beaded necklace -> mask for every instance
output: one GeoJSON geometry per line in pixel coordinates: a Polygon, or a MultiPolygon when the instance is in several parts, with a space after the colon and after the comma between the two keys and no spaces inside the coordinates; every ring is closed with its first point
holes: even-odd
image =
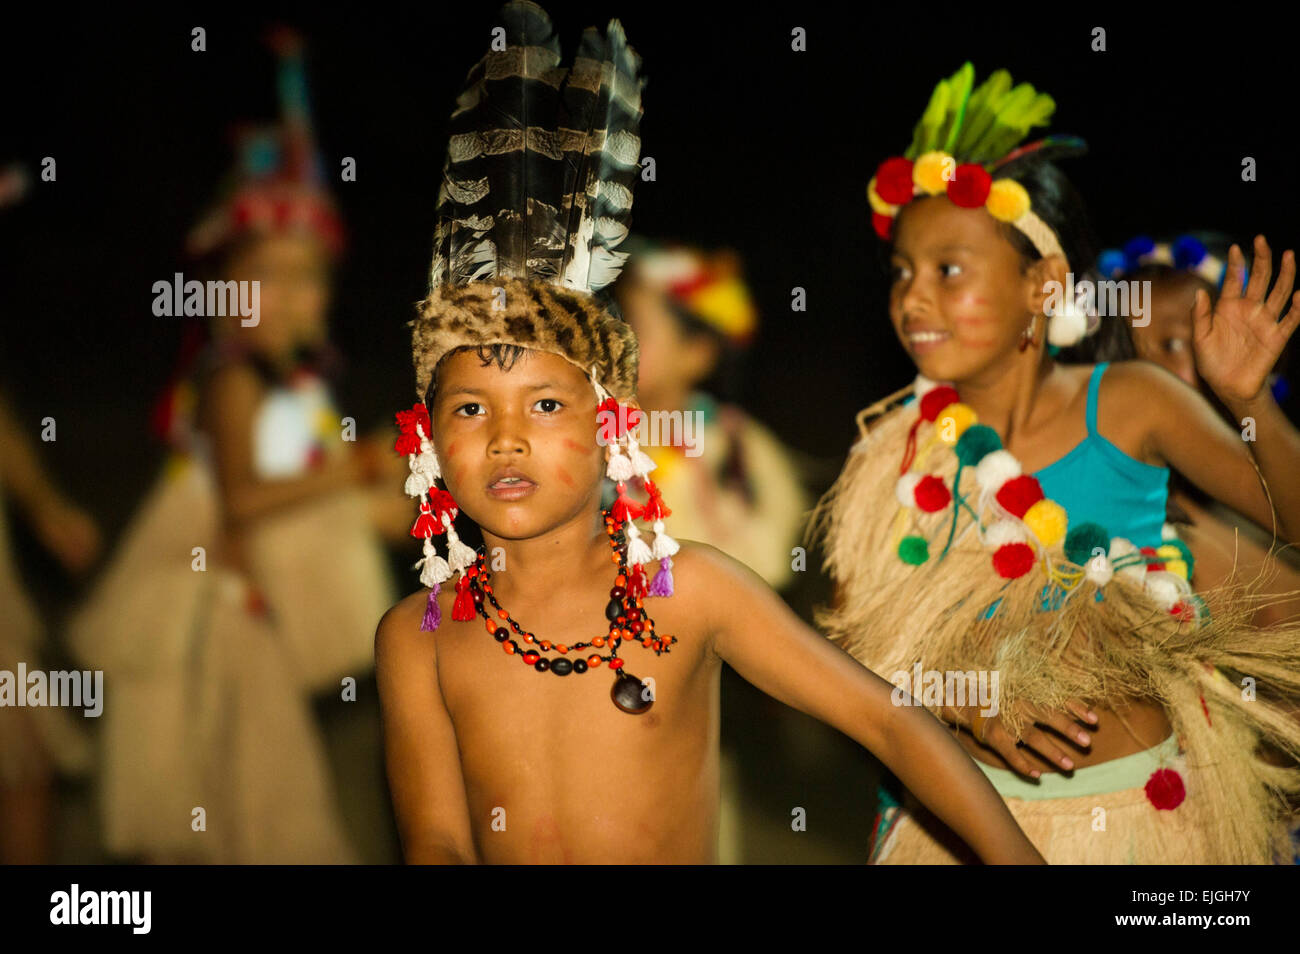
{"type": "Polygon", "coordinates": [[[484,619],[487,630],[508,655],[515,655],[539,672],[550,672],[562,677],[574,673],[580,675],[605,663],[617,674],[611,690],[611,700],[621,711],[631,714],[643,714],[653,705],[653,694],[644,690],[642,680],[624,670],[624,660],[616,654],[623,641],[635,639],[658,656],[669,651],[669,646],[677,641],[675,636],[656,633],[654,621],[641,605],[647,588],[640,566],[628,572],[625,521],[617,520],[609,509],[602,512],[606,531],[618,570],[605,612],[609,625],[608,634],[569,646],[539,639],[520,625],[500,604],[494,593],[484,551],[480,548],[476,561],[463,579],[475,609],[484,619]],[[567,654],[590,648],[608,650],[607,656],[594,653],[584,658],[567,659],[567,654]],[[511,630],[527,645],[538,648],[523,648],[511,636],[511,630]],[[498,623],[489,613],[488,604],[505,623],[498,623]],[[553,650],[561,655],[549,658],[541,654],[553,650]]]}

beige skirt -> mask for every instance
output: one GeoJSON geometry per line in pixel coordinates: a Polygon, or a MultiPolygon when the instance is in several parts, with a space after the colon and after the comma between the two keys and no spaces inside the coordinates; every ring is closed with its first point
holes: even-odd
{"type": "MultiPolygon", "coordinates": [[[[1044,775],[1054,797],[1017,797],[1009,792],[1027,793],[1031,785],[1011,772],[980,765],[1002,796],[1015,820],[1049,864],[1113,865],[1132,864],[1240,864],[1239,853],[1215,842],[1212,827],[1205,824],[1207,811],[1233,811],[1234,806],[1205,806],[1200,773],[1179,751],[1174,737],[1156,747],[1115,760],[1075,771],[1071,777],[1044,775]],[[1173,771],[1184,793],[1176,806],[1169,806],[1168,786],[1155,785],[1173,776],[1160,776],[1147,792],[1155,771],[1173,771]],[[1062,795],[1073,788],[1081,794],[1062,795]]],[[[948,828],[907,793],[903,805],[887,809],[871,863],[928,865],[979,864],[977,856],[948,828]]],[[[1249,860],[1259,864],[1273,863],[1273,858],[1263,856],[1249,860]]]]}

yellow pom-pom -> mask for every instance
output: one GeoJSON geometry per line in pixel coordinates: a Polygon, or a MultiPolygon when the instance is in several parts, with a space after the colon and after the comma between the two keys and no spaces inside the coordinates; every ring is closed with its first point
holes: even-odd
{"type": "Polygon", "coordinates": [[[1050,499],[1042,499],[1033,504],[1026,512],[1023,518],[1024,523],[1044,547],[1054,547],[1065,539],[1068,522],[1067,515],[1063,507],[1050,499]]]}
{"type": "Polygon", "coordinates": [[[874,212],[891,218],[895,216],[898,210],[899,206],[885,202],[877,193],[875,187],[876,180],[874,175],[868,184],[867,193],[870,205],[874,212]]]}
{"type": "Polygon", "coordinates": [[[998,220],[1006,222],[1013,222],[1030,209],[1030,198],[1024,187],[1013,179],[999,179],[992,183],[985,204],[985,209],[998,220]]]}
{"type": "Polygon", "coordinates": [[[952,156],[942,151],[932,151],[924,154],[915,160],[913,167],[913,183],[929,195],[938,195],[946,193],[947,181],[944,176],[945,171],[951,173],[955,171],[956,163],[952,156]]]}
{"type": "Polygon", "coordinates": [[[956,402],[947,406],[938,416],[935,421],[935,432],[938,439],[947,445],[954,445],[968,427],[976,423],[978,419],[975,411],[969,406],[960,402],[956,402]]]}
{"type": "Polygon", "coordinates": [[[1164,565],[1167,572],[1173,573],[1181,577],[1185,580],[1189,580],[1188,568],[1186,563],[1180,558],[1175,560],[1167,560],[1164,565]]]}

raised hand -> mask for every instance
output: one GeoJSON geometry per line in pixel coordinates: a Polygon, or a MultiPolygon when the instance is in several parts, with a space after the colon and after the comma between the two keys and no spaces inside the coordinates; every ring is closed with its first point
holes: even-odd
{"type": "Polygon", "coordinates": [[[1228,271],[1217,304],[1211,313],[1209,294],[1198,289],[1192,310],[1193,342],[1197,369],[1205,381],[1226,404],[1254,402],[1264,392],[1268,376],[1300,321],[1300,291],[1291,299],[1296,269],[1294,253],[1289,249],[1284,253],[1277,281],[1271,294],[1266,295],[1272,274],[1271,251],[1263,236],[1255,237],[1255,259],[1249,282],[1243,290],[1244,256],[1235,243],[1229,251],[1228,271]],[[1279,322],[1290,299],[1291,307],[1279,322]]]}

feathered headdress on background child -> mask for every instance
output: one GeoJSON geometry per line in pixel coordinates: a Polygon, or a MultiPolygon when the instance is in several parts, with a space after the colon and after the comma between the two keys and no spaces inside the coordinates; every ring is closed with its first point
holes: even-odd
{"type": "MultiPolygon", "coordinates": [[[[984,208],[998,221],[1008,223],[1026,236],[1043,257],[1055,254],[1065,259],[1068,267],[1080,268],[1090,263],[1070,263],[1054,230],[1032,210],[1029,193],[1012,176],[1030,164],[1084,153],[1087,144],[1079,137],[1056,135],[1019,145],[1032,128],[1046,125],[1055,110],[1055,101],[1026,82],[1013,86],[1009,72],[1000,68],[974,89],[974,67],[967,61],[953,76],[938,83],[903,155],[883,160],[867,187],[874,229],[882,239],[889,239],[898,210],[915,197],[945,195],[960,208],[984,208]]],[[[1050,343],[1060,348],[1075,344],[1096,327],[1097,315],[1083,300],[1067,302],[1052,316],[1047,330],[1050,343]]]]}
{"type": "Polygon", "coordinates": [[[325,180],[312,129],[302,39],[295,31],[284,27],[271,30],[266,40],[279,58],[277,82],[281,117],[277,124],[245,127],[237,133],[237,162],[219,191],[219,197],[191,231],[187,239],[187,253],[199,258],[224,247],[231,241],[246,234],[300,231],[318,236],[332,255],[337,255],[343,248],[344,232],[334,201],[325,187],[325,180]]]}
{"type": "MultiPolygon", "coordinates": [[[[625,496],[625,482],[634,475],[645,478],[654,465],[634,439],[637,414],[620,402],[635,395],[638,362],[635,336],[601,293],[618,275],[628,253],[617,249],[628,233],[633,186],[640,166],[641,64],[617,20],[610,21],[604,35],[591,26],[583,34],[573,66],[565,68],[550,18],[536,3],[515,1],[500,10],[504,47],[494,46],[471,70],[451,117],[449,145],[438,198],[435,243],[428,293],[411,325],[417,396],[426,402],[439,360],[457,348],[504,343],[561,355],[588,374],[596,391],[607,440],[607,475],[619,486],[614,518],[627,521],[629,589],[646,596],[671,594],[671,559],[678,546],[662,529],[669,512],[655,492],[644,508],[625,496]],[[642,538],[633,520],[639,516],[654,523],[653,547],[642,538]],[[660,558],[661,571],[647,588],[642,564],[660,558]]],[[[438,626],[436,597],[440,584],[460,572],[454,619],[472,619],[466,576],[477,555],[457,538],[452,522],[458,510],[450,494],[434,486],[441,470],[429,438],[430,421],[424,402],[397,415],[402,434],[395,449],[410,456],[406,493],[420,499],[420,515],[411,533],[425,540],[420,581],[433,589],[422,629],[438,626]],[[432,537],[447,533],[448,557],[437,555],[432,537]]]]}

